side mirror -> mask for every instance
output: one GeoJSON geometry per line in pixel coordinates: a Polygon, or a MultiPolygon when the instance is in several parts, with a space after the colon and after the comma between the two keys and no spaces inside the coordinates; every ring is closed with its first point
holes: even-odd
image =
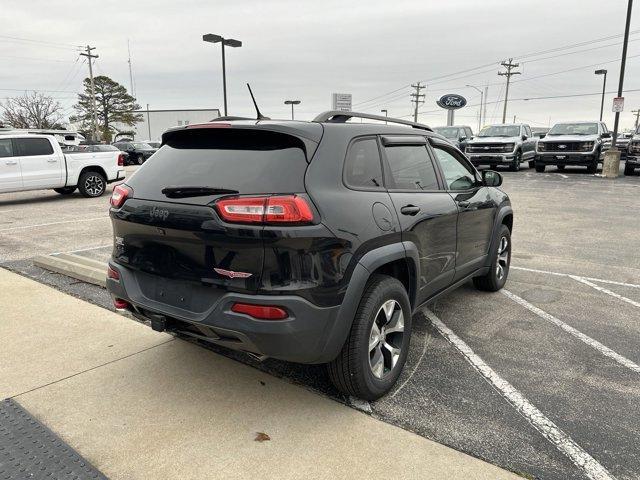
{"type": "Polygon", "coordinates": [[[467,140],[467,137],[465,136],[463,136],[458,139],[459,142],[463,142],[463,141],[467,140]]]}
{"type": "Polygon", "coordinates": [[[489,170],[482,170],[482,175],[483,185],[490,187],[497,187],[501,185],[503,180],[501,174],[495,171],[489,170]]]}
{"type": "Polygon", "coordinates": [[[611,138],[611,134],[610,132],[606,132],[602,134],[602,138],[611,138]]]}
{"type": "Polygon", "coordinates": [[[527,135],[522,135],[522,137],[521,137],[523,141],[526,141],[528,139],[527,135]]]}

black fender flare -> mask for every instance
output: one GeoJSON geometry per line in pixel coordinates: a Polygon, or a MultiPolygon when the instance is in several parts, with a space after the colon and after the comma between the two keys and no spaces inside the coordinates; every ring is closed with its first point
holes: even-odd
{"type": "Polygon", "coordinates": [[[497,214],[495,218],[494,225],[492,231],[492,235],[490,247],[489,252],[485,266],[490,266],[493,259],[491,254],[494,250],[497,239],[498,232],[500,227],[503,223],[504,218],[508,215],[513,216],[513,208],[509,205],[504,205],[499,209],[497,214]]]}
{"type": "Polygon", "coordinates": [[[415,304],[417,295],[418,283],[420,277],[418,248],[414,243],[405,241],[391,244],[376,248],[364,254],[354,268],[334,325],[328,335],[323,352],[319,361],[326,362],[333,360],[340,352],[348,336],[357,310],[365,290],[368,281],[374,271],[386,264],[398,260],[408,260],[413,271],[410,275],[410,288],[409,297],[412,308],[415,304]]]}

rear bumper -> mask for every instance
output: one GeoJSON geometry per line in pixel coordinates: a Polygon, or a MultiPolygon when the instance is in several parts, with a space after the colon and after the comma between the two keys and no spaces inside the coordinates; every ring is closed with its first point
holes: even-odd
{"type": "Polygon", "coordinates": [[[118,312],[144,320],[149,320],[156,330],[180,331],[215,344],[236,350],[298,363],[325,363],[334,359],[341,349],[344,338],[334,334],[336,329],[340,330],[340,306],[320,307],[298,296],[249,295],[229,292],[217,297],[211,307],[200,313],[182,310],[146,297],[139,288],[133,271],[110,261],[110,266],[120,273],[120,280],[107,279],[107,288],[113,297],[128,301],[132,308],[118,312]],[[247,315],[230,311],[235,302],[282,306],[290,313],[286,320],[257,320],[247,315]]]}
{"type": "Polygon", "coordinates": [[[467,153],[467,156],[473,165],[477,166],[480,165],[488,165],[504,163],[511,163],[515,157],[513,153],[500,154],[496,153],[487,154],[467,153]]]}
{"type": "Polygon", "coordinates": [[[124,179],[126,175],[126,173],[124,169],[117,171],[115,178],[111,179],[108,180],[107,183],[111,183],[124,179]]]}
{"type": "Polygon", "coordinates": [[[537,152],[535,159],[536,162],[544,165],[572,165],[587,166],[593,163],[594,160],[598,161],[599,159],[595,152],[587,152],[583,153],[575,152],[559,153],[555,152],[551,153],[543,153],[537,152]]]}

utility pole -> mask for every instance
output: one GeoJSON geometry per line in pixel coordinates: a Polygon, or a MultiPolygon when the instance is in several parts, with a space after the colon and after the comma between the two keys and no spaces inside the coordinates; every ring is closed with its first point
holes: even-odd
{"type": "MultiPolygon", "coordinates": [[[[622,97],[623,93],[624,78],[626,63],[629,32],[633,0],[629,0],[628,4],[625,28],[621,63],[619,80],[618,97],[622,97]]],[[[611,148],[613,151],[617,150],[616,144],[618,132],[620,112],[615,112],[614,129],[611,148]]]]}
{"type": "Polygon", "coordinates": [[[418,122],[418,109],[419,105],[424,103],[424,99],[425,95],[420,93],[421,89],[426,88],[426,85],[422,85],[420,81],[416,84],[412,84],[411,87],[415,89],[415,93],[411,93],[410,95],[412,98],[411,102],[415,104],[414,115],[414,122],[418,122]]]}
{"type": "Polygon", "coordinates": [[[636,110],[631,111],[632,114],[633,112],[636,116],[635,125],[635,129],[637,130],[639,124],[640,116],[640,109],[636,110]]]}
{"type": "Polygon", "coordinates": [[[506,84],[504,105],[502,123],[506,123],[506,117],[508,97],[509,92],[510,80],[511,76],[520,74],[522,72],[512,71],[515,68],[519,67],[519,64],[513,64],[513,58],[511,58],[507,61],[502,62],[501,65],[506,68],[506,72],[498,72],[498,76],[506,76],[506,84]]]}
{"type": "Polygon", "coordinates": [[[128,59],[128,64],[130,80],[130,90],[131,94],[135,99],[135,91],[132,72],[131,54],[130,53],[129,39],[127,39],[128,59]]]}
{"type": "Polygon", "coordinates": [[[89,66],[90,82],[91,94],[92,100],[93,138],[94,141],[98,141],[98,130],[97,111],[95,91],[95,86],[92,67],[92,59],[100,57],[96,55],[91,54],[91,50],[95,50],[95,47],[90,47],[88,44],[86,47],[86,53],[80,53],[81,56],[87,57],[89,66]]]}
{"type": "Polygon", "coordinates": [[[484,102],[483,113],[482,117],[484,121],[485,125],[487,121],[487,119],[486,121],[487,115],[487,105],[488,91],[489,87],[487,86],[486,85],[484,92],[484,102]]]}

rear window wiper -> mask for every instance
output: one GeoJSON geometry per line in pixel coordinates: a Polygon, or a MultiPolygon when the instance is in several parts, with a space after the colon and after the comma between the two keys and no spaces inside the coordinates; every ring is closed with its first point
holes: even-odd
{"type": "Polygon", "coordinates": [[[183,198],[221,194],[238,194],[239,191],[231,189],[202,186],[170,186],[162,189],[161,192],[169,198],[183,198]]]}

